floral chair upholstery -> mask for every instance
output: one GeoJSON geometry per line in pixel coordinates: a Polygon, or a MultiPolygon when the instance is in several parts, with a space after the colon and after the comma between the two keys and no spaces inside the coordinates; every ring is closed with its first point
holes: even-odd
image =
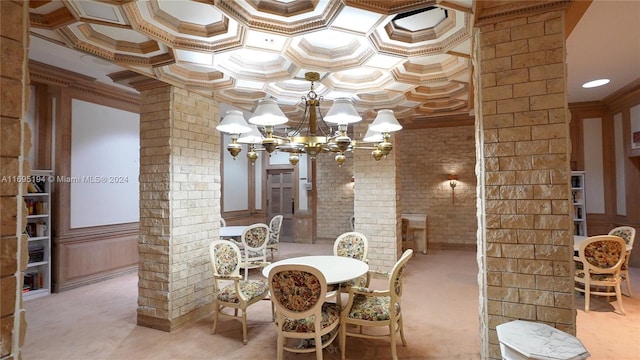
{"type": "Polygon", "coordinates": [[[619,236],[625,240],[628,249],[626,252],[625,260],[622,265],[621,272],[621,276],[623,281],[625,281],[628,294],[629,297],[632,297],[631,287],[630,286],[631,284],[629,276],[629,262],[635,238],[636,229],[630,226],[622,226],[612,229],[609,233],[609,235],[619,236]]]}
{"type": "Polygon", "coordinates": [[[341,358],[345,360],[346,342],[346,336],[365,338],[373,338],[390,337],[392,359],[397,360],[396,339],[398,331],[402,342],[405,347],[406,342],[403,332],[401,305],[402,287],[402,277],[407,263],[413,254],[413,249],[408,249],[402,255],[389,273],[387,290],[375,290],[364,287],[353,286],[349,290],[349,301],[341,313],[340,343],[341,351],[341,358]],[[384,334],[377,333],[367,333],[362,327],[381,327],[379,326],[389,327],[389,332],[384,334]],[[355,324],[356,330],[349,326],[355,324]]]}
{"type": "MultiPolygon", "coordinates": [[[[335,256],[351,257],[368,263],[367,254],[368,256],[368,242],[366,236],[359,232],[352,231],[341,234],[334,243],[333,252],[335,256]]],[[[345,289],[350,286],[368,286],[368,277],[364,276],[362,278],[356,279],[340,284],[340,288],[345,289]]]]}
{"type": "Polygon", "coordinates": [[[575,276],[574,279],[576,284],[575,290],[585,294],[585,312],[589,312],[590,300],[590,295],[608,296],[615,295],[621,312],[624,316],[624,310],[622,305],[621,290],[621,281],[620,270],[625,257],[625,243],[623,239],[617,236],[607,235],[591,236],[581,243],[577,257],[573,257],[576,264],[575,276]],[[599,288],[604,286],[604,291],[599,288]]]}
{"type": "Polygon", "coordinates": [[[280,265],[275,267],[269,272],[268,283],[272,301],[275,305],[276,319],[275,323],[278,329],[277,348],[277,360],[283,359],[284,351],[299,353],[308,353],[315,352],[317,360],[323,358],[322,349],[330,345],[336,337],[340,318],[340,308],[337,304],[325,302],[327,284],[324,275],[316,268],[304,265],[280,265]],[[315,346],[310,348],[286,344],[288,339],[312,340],[315,346]]]}
{"type": "Polygon", "coordinates": [[[270,229],[266,224],[258,223],[249,226],[245,229],[241,237],[241,241],[243,250],[243,255],[240,267],[244,269],[244,279],[247,280],[249,269],[265,267],[270,264],[267,260],[267,253],[266,246],[269,239],[270,229]]]}
{"type": "Polygon", "coordinates": [[[270,251],[271,259],[273,259],[273,252],[279,252],[279,244],[281,228],[283,219],[283,215],[276,215],[271,219],[269,224],[270,230],[270,235],[269,240],[267,244],[267,249],[270,251]]]}
{"type": "Polygon", "coordinates": [[[226,240],[216,240],[210,246],[210,258],[212,267],[214,282],[214,321],[211,332],[215,334],[219,317],[226,317],[236,319],[242,322],[243,343],[247,345],[247,324],[246,311],[248,307],[258,301],[267,297],[268,293],[268,287],[265,280],[255,280],[243,281],[240,272],[241,253],[239,249],[233,242],[226,240]],[[233,309],[232,313],[226,309],[233,309]],[[238,316],[238,310],[242,312],[238,316]]]}

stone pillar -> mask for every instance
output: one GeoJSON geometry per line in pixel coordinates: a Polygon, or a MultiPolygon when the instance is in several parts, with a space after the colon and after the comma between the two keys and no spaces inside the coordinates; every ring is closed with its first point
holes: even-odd
{"type": "Polygon", "coordinates": [[[0,1],[0,13],[2,18],[0,40],[0,167],[2,171],[0,185],[0,334],[0,359],[20,359],[27,326],[22,301],[23,272],[26,268],[28,260],[27,237],[21,234],[25,226],[27,212],[21,195],[26,192],[24,177],[30,175],[30,165],[25,159],[31,148],[31,134],[29,126],[24,120],[28,104],[29,86],[27,49],[28,43],[28,3],[24,1],[0,1]]]}
{"type": "Polygon", "coordinates": [[[357,150],[354,153],[355,174],[354,193],[354,204],[355,230],[364,233],[367,237],[369,245],[368,257],[370,266],[377,270],[390,270],[400,256],[401,249],[400,226],[401,211],[399,207],[399,182],[397,178],[397,157],[394,150],[386,157],[377,162],[371,157],[371,151],[357,150]]]}
{"type": "Polygon", "coordinates": [[[215,127],[219,121],[219,109],[213,99],[189,91],[166,85],[141,92],[142,100],[140,122],[140,214],[138,324],[166,331],[171,331],[210,312],[213,299],[211,271],[209,257],[209,244],[218,235],[220,211],[220,137],[215,127]]]}
{"type": "Polygon", "coordinates": [[[569,119],[567,115],[564,20],[564,13],[557,9],[534,13],[521,12],[518,18],[511,16],[506,20],[488,20],[477,25],[475,51],[478,171],[479,263],[481,268],[480,321],[482,332],[482,358],[501,358],[495,326],[516,319],[542,322],[574,335],[576,316],[574,305],[573,263],[572,259],[573,247],[570,213],[569,119]]]}

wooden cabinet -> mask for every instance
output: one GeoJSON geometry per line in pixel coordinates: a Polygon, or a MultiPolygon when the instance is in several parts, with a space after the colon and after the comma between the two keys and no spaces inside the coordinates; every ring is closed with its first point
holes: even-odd
{"type": "Polygon", "coordinates": [[[408,229],[409,237],[414,241],[416,245],[416,249],[413,251],[420,251],[424,254],[428,253],[427,252],[428,244],[428,223],[426,214],[401,214],[401,218],[409,220],[408,229]]]}
{"type": "Polygon", "coordinates": [[[571,190],[573,202],[573,213],[574,235],[587,236],[586,212],[585,197],[585,175],[583,171],[573,171],[571,177],[571,190]]]}
{"type": "Polygon", "coordinates": [[[23,197],[28,212],[25,233],[28,237],[28,252],[29,258],[27,268],[24,273],[23,294],[24,299],[29,299],[47,295],[51,293],[51,186],[53,179],[52,171],[44,170],[33,170],[30,177],[26,179],[29,183],[27,187],[27,192],[23,197]]]}

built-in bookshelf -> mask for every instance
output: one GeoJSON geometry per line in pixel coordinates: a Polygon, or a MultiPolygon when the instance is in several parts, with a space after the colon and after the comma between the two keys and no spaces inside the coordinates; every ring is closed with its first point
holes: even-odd
{"type": "Polygon", "coordinates": [[[32,174],[28,177],[27,192],[23,197],[28,212],[25,233],[28,237],[28,252],[29,258],[27,268],[24,273],[23,294],[24,299],[30,299],[51,294],[51,185],[53,177],[52,171],[46,170],[32,170],[32,174]]]}
{"type": "Polygon", "coordinates": [[[585,194],[585,175],[584,171],[572,171],[571,180],[571,190],[573,202],[573,213],[574,235],[587,236],[585,194]]]}

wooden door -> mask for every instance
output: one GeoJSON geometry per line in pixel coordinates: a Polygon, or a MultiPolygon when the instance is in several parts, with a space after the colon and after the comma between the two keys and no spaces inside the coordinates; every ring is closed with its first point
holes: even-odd
{"type": "Polygon", "coordinates": [[[274,169],[267,171],[267,210],[268,220],[277,215],[283,215],[283,219],[280,238],[281,242],[294,242],[293,231],[293,217],[295,205],[294,192],[294,169],[274,169]]]}

